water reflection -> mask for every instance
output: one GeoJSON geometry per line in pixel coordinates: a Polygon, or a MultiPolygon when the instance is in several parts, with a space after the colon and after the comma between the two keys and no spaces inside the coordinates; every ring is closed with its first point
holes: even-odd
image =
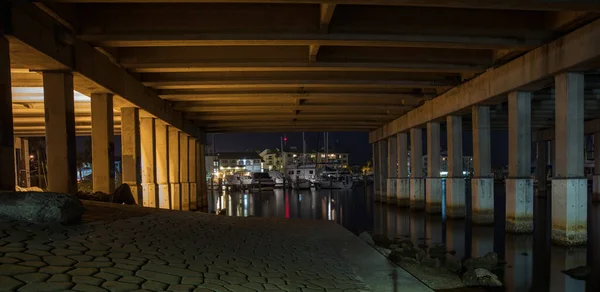
{"type": "Polygon", "coordinates": [[[272,192],[250,193],[223,193],[213,192],[209,199],[211,210],[217,212],[224,208],[228,216],[255,216],[299,219],[330,220],[334,221],[356,234],[365,231],[385,235],[391,238],[408,238],[417,244],[427,246],[443,243],[454,253],[450,256],[462,260],[471,257],[479,257],[489,252],[496,252],[501,260],[506,262],[503,269],[496,272],[505,284],[507,291],[600,291],[600,217],[599,206],[590,206],[588,226],[589,227],[588,246],[576,248],[562,248],[550,244],[551,221],[550,216],[550,197],[545,199],[534,198],[535,233],[528,235],[513,235],[504,233],[505,199],[503,184],[495,187],[495,226],[472,226],[469,220],[446,220],[443,216],[411,211],[407,208],[399,208],[388,204],[374,203],[371,188],[358,188],[351,190],[308,190],[302,191],[276,190],[272,192]],[[574,279],[566,275],[561,271],[587,265],[591,266],[592,277],[587,282],[574,279]]]}

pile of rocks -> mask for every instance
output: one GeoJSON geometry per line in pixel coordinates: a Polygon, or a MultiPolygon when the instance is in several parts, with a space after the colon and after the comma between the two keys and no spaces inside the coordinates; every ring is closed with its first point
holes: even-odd
{"type": "Polygon", "coordinates": [[[94,193],[79,191],[75,194],[79,199],[84,200],[88,200],[106,202],[122,204],[132,205],[136,203],[134,197],[128,184],[121,184],[112,194],[108,194],[103,192],[92,192],[94,193]]]}
{"type": "Polygon", "coordinates": [[[392,261],[398,264],[410,264],[432,268],[448,270],[458,275],[465,286],[477,286],[498,287],[503,285],[499,278],[490,271],[498,268],[499,261],[496,253],[489,253],[479,258],[471,258],[463,262],[451,259],[446,256],[449,252],[444,244],[439,244],[428,247],[426,246],[415,246],[410,239],[401,239],[391,240],[384,236],[376,235],[372,236],[365,231],[358,236],[392,261]]]}

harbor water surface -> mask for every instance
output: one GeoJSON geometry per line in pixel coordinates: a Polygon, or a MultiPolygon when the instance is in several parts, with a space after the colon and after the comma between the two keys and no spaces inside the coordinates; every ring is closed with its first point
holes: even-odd
{"type": "MultiPolygon", "coordinates": [[[[444,209],[441,215],[431,215],[424,212],[412,212],[407,208],[402,208],[374,201],[372,186],[362,186],[346,190],[304,190],[298,191],[278,189],[264,192],[213,192],[209,197],[210,212],[225,212],[230,216],[249,216],[334,221],[355,234],[365,231],[375,234],[381,234],[391,238],[409,238],[416,244],[428,246],[435,244],[444,243],[452,253],[451,257],[461,260],[471,257],[478,257],[490,252],[496,252],[500,259],[506,263],[499,276],[503,282],[507,291],[576,291],[596,292],[600,291],[600,205],[590,205],[588,211],[588,242],[586,246],[566,248],[552,245],[550,241],[551,221],[551,196],[544,198],[534,197],[534,233],[525,235],[508,234],[504,231],[505,203],[504,184],[496,184],[495,189],[495,226],[475,226],[470,223],[469,213],[466,220],[445,220],[444,209]],[[587,281],[575,279],[563,273],[564,270],[587,265],[591,274],[587,281]]],[[[470,210],[470,191],[467,190],[467,205],[470,210]]]]}

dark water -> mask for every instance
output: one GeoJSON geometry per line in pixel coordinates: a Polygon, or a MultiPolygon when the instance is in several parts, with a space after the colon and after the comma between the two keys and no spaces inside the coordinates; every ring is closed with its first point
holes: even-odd
{"type": "MultiPolygon", "coordinates": [[[[272,192],[252,193],[214,193],[209,196],[211,211],[225,208],[228,216],[250,216],[292,218],[323,220],[333,220],[355,234],[365,231],[386,235],[391,238],[406,237],[419,244],[429,245],[437,243],[445,243],[448,249],[457,252],[452,256],[458,259],[481,256],[489,252],[496,252],[506,264],[500,277],[504,282],[507,291],[573,291],[600,292],[600,205],[589,206],[588,216],[588,245],[583,247],[565,248],[551,245],[550,240],[551,221],[550,212],[550,198],[534,198],[534,210],[535,230],[533,234],[525,235],[506,234],[504,230],[505,202],[504,185],[495,185],[495,226],[473,226],[469,220],[446,220],[443,215],[429,215],[423,212],[412,212],[407,208],[400,208],[391,205],[374,202],[372,187],[361,187],[350,190],[308,190],[304,191],[276,190],[272,192]],[[591,267],[592,276],[587,281],[577,280],[565,275],[560,271],[586,265],[591,267]]],[[[467,189],[467,204],[470,210],[470,193],[467,189]]]]}

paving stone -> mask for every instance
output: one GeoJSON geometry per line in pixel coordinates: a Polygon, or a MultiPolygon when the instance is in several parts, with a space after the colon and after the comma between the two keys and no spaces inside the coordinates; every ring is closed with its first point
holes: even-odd
{"type": "Polygon", "coordinates": [[[32,248],[28,246],[28,250],[25,251],[25,253],[33,255],[40,257],[46,256],[50,256],[53,255],[53,254],[47,251],[35,249],[30,249],[32,248]]]}
{"type": "Polygon", "coordinates": [[[258,291],[264,291],[265,289],[265,287],[260,283],[252,282],[254,283],[247,283],[241,284],[242,286],[258,291]]]}
{"type": "Polygon", "coordinates": [[[90,250],[85,253],[85,255],[89,255],[95,257],[102,257],[108,254],[108,252],[106,251],[94,250],[90,250]]]}
{"type": "Polygon", "coordinates": [[[84,268],[106,268],[114,266],[114,263],[112,262],[80,262],[76,264],[75,263],[75,267],[84,268]]]}
{"type": "Polygon", "coordinates": [[[115,264],[114,268],[123,269],[132,271],[136,271],[140,269],[140,266],[124,264],[115,264]]]}
{"type": "Polygon", "coordinates": [[[69,290],[70,288],[74,286],[74,284],[70,282],[42,282],[40,283],[33,283],[27,284],[19,289],[19,291],[28,292],[45,292],[62,291],[69,290]]]}
{"type": "Polygon", "coordinates": [[[146,270],[138,270],[135,275],[142,278],[149,280],[153,280],[168,284],[178,284],[180,281],[180,277],[159,272],[150,271],[146,270]]]}
{"type": "Polygon", "coordinates": [[[71,289],[75,291],[90,292],[104,292],[109,290],[104,289],[104,288],[92,285],[84,284],[77,284],[71,289]]]}
{"type": "Polygon", "coordinates": [[[0,252],[7,254],[5,253],[22,252],[26,250],[26,249],[22,247],[7,247],[3,246],[5,247],[0,247],[0,252]]]}
{"type": "Polygon", "coordinates": [[[187,292],[191,291],[196,287],[193,285],[177,284],[173,284],[168,287],[168,291],[183,292],[187,292]]]}
{"type": "Polygon", "coordinates": [[[39,272],[50,274],[52,275],[57,274],[62,274],[67,273],[70,269],[71,271],[72,267],[61,267],[51,266],[47,266],[42,268],[41,269],[40,267],[39,272]]]}
{"type": "Polygon", "coordinates": [[[17,279],[25,283],[30,283],[43,282],[47,280],[50,276],[49,274],[41,273],[27,273],[29,274],[25,274],[14,276],[17,279]]]}
{"type": "Polygon", "coordinates": [[[23,283],[18,280],[8,276],[0,275],[0,283],[1,283],[0,287],[0,291],[15,291],[18,287],[23,285],[25,283],[23,283]]]}
{"type": "Polygon", "coordinates": [[[142,270],[145,270],[157,272],[174,275],[182,277],[195,277],[202,276],[202,273],[197,272],[192,270],[165,265],[147,264],[142,267],[142,270]]]}
{"type": "Polygon", "coordinates": [[[78,262],[85,262],[94,261],[95,259],[95,258],[89,255],[73,255],[67,257],[78,262]]]}
{"type": "Polygon", "coordinates": [[[18,252],[12,252],[10,253],[5,253],[5,257],[15,258],[20,260],[23,261],[39,261],[42,259],[41,258],[35,255],[30,254],[26,253],[18,252]]]}
{"type": "Polygon", "coordinates": [[[98,273],[99,270],[96,268],[76,268],[71,271],[67,273],[73,276],[90,276],[95,274],[98,273]]]}
{"type": "Polygon", "coordinates": [[[221,280],[226,282],[230,284],[240,284],[250,282],[245,278],[235,277],[227,275],[222,275],[218,278],[221,280]]]}
{"type": "Polygon", "coordinates": [[[23,262],[17,264],[19,265],[26,266],[30,267],[39,268],[47,266],[48,265],[44,262],[40,261],[27,261],[23,262]]]}
{"type": "Polygon", "coordinates": [[[107,281],[114,281],[118,280],[121,276],[120,276],[113,274],[101,272],[100,272],[96,274],[95,273],[94,277],[106,280],[107,281]]]}
{"type": "Polygon", "coordinates": [[[196,285],[203,284],[204,282],[204,278],[202,277],[183,277],[181,281],[182,284],[187,284],[196,285]]]}
{"type": "MultiPolygon", "coordinates": [[[[98,257],[94,258],[93,261],[98,262],[112,262],[110,261],[114,262],[115,261],[107,257],[101,256],[102,257],[98,257]]],[[[92,261],[92,260],[88,260],[91,261],[92,261]]]]}
{"type": "Polygon", "coordinates": [[[254,291],[256,290],[252,289],[239,285],[225,285],[227,286],[223,286],[227,289],[234,292],[256,292],[254,291]]]}
{"type": "Polygon", "coordinates": [[[22,261],[20,260],[15,258],[5,257],[7,256],[4,256],[0,257],[0,264],[14,264],[19,263],[22,261]]]}
{"type": "Polygon", "coordinates": [[[117,268],[113,267],[108,267],[110,268],[101,268],[101,271],[104,272],[118,275],[123,276],[130,276],[134,275],[134,272],[130,270],[117,268]]]}
{"type": "Polygon", "coordinates": [[[64,256],[45,256],[44,255],[43,260],[50,265],[55,266],[72,266],[77,262],[64,256]]]}
{"type": "Polygon", "coordinates": [[[194,292],[213,292],[216,290],[201,288],[197,288],[192,291],[194,292]]]}
{"type": "Polygon", "coordinates": [[[128,253],[118,253],[112,252],[108,254],[107,257],[114,259],[126,259],[131,255],[128,253]]]}
{"type": "Polygon", "coordinates": [[[12,276],[30,273],[36,273],[38,269],[36,268],[11,264],[1,264],[0,267],[0,275],[12,276]]]}
{"type": "Polygon", "coordinates": [[[81,251],[71,250],[69,249],[57,248],[50,251],[55,255],[60,256],[66,256],[81,255],[82,253],[81,251]]]}
{"type": "Polygon", "coordinates": [[[49,282],[71,282],[71,276],[67,274],[55,274],[57,275],[53,275],[46,281],[49,282]]]}
{"type": "Polygon", "coordinates": [[[123,282],[137,284],[141,284],[146,281],[145,280],[145,279],[140,278],[135,276],[125,276],[119,279],[120,282],[123,282]]]}
{"type": "Polygon", "coordinates": [[[208,283],[203,283],[205,284],[198,285],[196,289],[194,290],[195,292],[198,288],[202,288],[205,289],[209,291],[228,291],[230,290],[226,290],[223,286],[219,285],[212,284],[208,283]]]}
{"type": "Polygon", "coordinates": [[[134,290],[139,289],[139,286],[136,284],[123,282],[113,281],[107,281],[102,284],[102,288],[103,287],[113,292],[122,292],[134,290]]]}
{"type": "Polygon", "coordinates": [[[142,284],[142,288],[145,289],[153,291],[166,291],[168,285],[163,283],[158,282],[149,280],[142,284]]]}
{"type": "Polygon", "coordinates": [[[105,281],[104,279],[91,276],[73,276],[72,278],[72,282],[79,284],[86,284],[99,286],[105,281]]]}

